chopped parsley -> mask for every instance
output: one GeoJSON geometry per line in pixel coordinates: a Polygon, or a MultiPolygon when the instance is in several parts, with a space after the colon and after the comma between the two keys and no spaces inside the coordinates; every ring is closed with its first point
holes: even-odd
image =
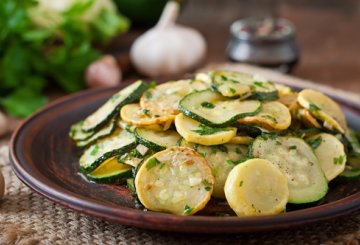
{"type": "Polygon", "coordinates": [[[236,153],[238,154],[242,154],[242,152],[240,148],[241,147],[237,147],[235,150],[236,153]]]}
{"type": "Polygon", "coordinates": [[[269,88],[265,85],[264,86],[264,82],[256,81],[253,82],[253,83],[255,86],[267,89],[269,88]]]}
{"type": "Polygon", "coordinates": [[[204,102],[201,103],[201,105],[202,107],[211,109],[215,108],[215,105],[209,102],[204,101],[204,102]]]}
{"type": "Polygon", "coordinates": [[[322,142],[322,137],[320,136],[316,138],[315,139],[308,142],[308,143],[313,150],[314,148],[314,150],[318,148],[322,142]]]}
{"type": "Polygon", "coordinates": [[[150,110],[147,109],[143,109],[143,113],[148,116],[150,116],[150,110]]]}
{"type": "Polygon", "coordinates": [[[227,79],[227,77],[223,75],[220,76],[221,80],[226,81],[227,79]]]}
{"type": "Polygon", "coordinates": [[[235,94],[236,92],[236,90],[234,88],[230,87],[228,88],[230,89],[228,89],[230,93],[235,94]]]}
{"type": "Polygon", "coordinates": [[[157,158],[153,157],[154,158],[150,158],[148,161],[146,165],[146,168],[148,171],[157,165],[159,165],[161,163],[157,158]]]}
{"type": "Polygon", "coordinates": [[[345,155],[340,155],[342,156],[336,157],[333,159],[333,163],[336,165],[342,165],[345,161],[345,155]]]}
{"type": "Polygon", "coordinates": [[[99,145],[95,145],[91,152],[90,153],[91,156],[95,156],[97,153],[99,149],[99,145]]]}
{"type": "Polygon", "coordinates": [[[276,143],[276,145],[282,145],[282,143],[281,142],[277,140],[276,143]]]}
{"type": "Polygon", "coordinates": [[[317,112],[321,110],[318,106],[314,104],[310,104],[309,106],[309,110],[317,112]]]}
{"type": "Polygon", "coordinates": [[[297,149],[297,146],[293,145],[289,147],[289,150],[292,150],[297,149]]]}
{"type": "Polygon", "coordinates": [[[206,191],[211,191],[212,187],[211,189],[211,184],[208,180],[204,179],[206,180],[203,180],[204,188],[206,191]]]}
{"type": "Polygon", "coordinates": [[[149,85],[150,88],[155,88],[157,82],[154,80],[150,82],[149,85]]]}
{"type": "Polygon", "coordinates": [[[215,128],[207,127],[206,125],[202,124],[201,124],[197,127],[199,128],[191,131],[198,133],[200,135],[210,135],[220,132],[224,131],[228,131],[230,129],[219,128],[215,128]]]}
{"type": "Polygon", "coordinates": [[[228,150],[226,146],[222,145],[213,145],[212,148],[212,152],[216,152],[218,150],[225,153],[228,153],[228,150]]]}
{"type": "Polygon", "coordinates": [[[227,163],[231,165],[237,165],[241,163],[246,161],[247,160],[249,159],[247,158],[242,158],[244,159],[234,160],[227,160],[227,163]]]}
{"type": "Polygon", "coordinates": [[[145,97],[148,99],[151,99],[152,97],[152,93],[148,91],[145,93],[145,97]]]}
{"type": "Polygon", "coordinates": [[[206,152],[198,152],[201,156],[205,158],[207,154],[206,152]]]}
{"type": "Polygon", "coordinates": [[[193,210],[194,209],[188,206],[189,205],[185,205],[183,213],[185,215],[189,215],[193,210]]]}
{"type": "Polygon", "coordinates": [[[120,93],[116,93],[118,94],[113,95],[110,100],[112,103],[116,102],[116,100],[120,97],[120,93]]]}
{"type": "Polygon", "coordinates": [[[241,180],[239,186],[242,187],[244,182],[245,181],[241,180]]]}

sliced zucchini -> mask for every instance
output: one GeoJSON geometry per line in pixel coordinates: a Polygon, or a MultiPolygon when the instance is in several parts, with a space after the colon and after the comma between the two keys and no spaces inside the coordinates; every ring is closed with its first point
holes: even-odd
{"type": "Polygon", "coordinates": [[[175,115],[179,113],[178,108],[179,101],[186,95],[194,91],[203,90],[210,87],[201,81],[195,80],[181,80],[179,81],[172,81],[159,85],[152,89],[150,89],[144,93],[140,100],[140,104],[142,108],[152,111],[159,114],[168,115],[175,115]]]}
{"type": "Polygon", "coordinates": [[[286,129],[290,126],[291,122],[291,115],[289,110],[286,106],[279,102],[275,101],[267,102],[262,104],[261,111],[257,114],[253,116],[249,116],[239,119],[238,122],[244,124],[253,124],[262,126],[271,130],[272,129],[281,131],[286,129]]]}
{"type": "Polygon", "coordinates": [[[289,189],[290,190],[289,203],[297,204],[314,202],[321,199],[326,195],[328,188],[328,184],[317,158],[309,145],[303,139],[288,136],[288,137],[261,137],[256,138],[251,147],[251,155],[256,158],[260,158],[268,160],[274,164],[277,165],[287,178],[289,189]]]}
{"type": "Polygon", "coordinates": [[[105,183],[112,184],[125,182],[126,179],[132,176],[132,167],[125,164],[120,163],[117,161],[117,157],[113,157],[106,160],[98,167],[90,173],[86,175],[87,179],[100,183],[105,183]]]}
{"type": "Polygon", "coordinates": [[[313,117],[309,110],[307,109],[301,108],[303,109],[298,109],[297,113],[297,118],[303,122],[308,126],[310,127],[321,128],[321,126],[317,120],[317,119],[313,117]]]}
{"type": "Polygon", "coordinates": [[[79,162],[80,164],[80,170],[84,173],[88,173],[95,169],[102,163],[106,160],[116,155],[119,155],[126,152],[136,146],[136,139],[133,134],[129,133],[125,130],[119,129],[110,136],[102,139],[98,142],[87,149],[80,158],[79,162]]]}
{"type": "Polygon", "coordinates": [[[234,126],[238,129],[238,133],[242,133],[250,136],[251,137],[255,138],[263,133],[261,128],[249,125],[245,125],[237,123],[235,123],[234,126]]]}
{"type": "Polygon", "coordinates": [[[275,87],[278,91],[278,95],[279,97],[277,101],[278,101],[283,104],[289,108],[292,107],[296,102],[297,104],[297,99],[298,93],[294,91],[293,90],[293,89],[287,86],[280,84],[274,84],[275,87]]]}
{"type": "Polygon", "coordinates": [[[203,90],[205,91],[195,92],[190,94],[184,97],[180,102],[179,106],[179,110],[187,116],[204,124],[208,126],[215,127],[224,127],[229,125],[241,118],[248,116],[252,116],[256,114],[260,111],[261,107],[261,102],[252,100],[245,101],[235,100],[231,100],[224,97],[219,93],[214,91],[208,90],[203,90]]]}
{"type": "Polygon", "coordinates": [[[155,151],[160,151],[173,146],[176,146],[177,142],[181,137],[176,131],[170,130],[164,132],[160,131],[155,131],[140,127],[141,128],[136,128],[134,132],[135,132],[136,137],[140,143],[149,148],[155,151]]]}
{"type": "Polygon", "coordinates": [[[339,175],[340,178],[349,180],[356,179],[360,177],[360,168],[356,168],[351,166],[346,165],[348,166],[345,166],[345,170],[339,175]]]}
{"type": "Polygon", "coordinates": [[[143,92],[148,88],[148,84],[142,81],[138,81],[128,86],[112,96],[109,100],[92,114],[85,119],[82,125],[82,130],[86,132],[92,131],[96,131],[101,128],[110,121],[112,117],[118,113],[122,106],[127,105],[125,104],[131,103],[139,99],[143,92]]]}
{"type": "Polygon", "coordinates": [[[75,141],[81,141],[86,140],[92,136],[93,134],[94,136],[94,132],[85,132],[81,129],[83,124],[83,121],[79,121],[71,126],[70,129],[69,134],[70,138],[71,138],[75,141]]]}
{"type": "Polygon", "coordinates": [[[330,134],[325,133],[321,133],[313,136],[307,139],[306,138],[307,142],[310,142],[310,146],[313,146],[314,151],[319,161],[321,167],[328,181],[332,180],[344,171],[347,158],[345,153],[344,146],[336,137],[330,134]]]}
{"type": "Polygon", "coordinates": [[[289,189],[287,184],[287,180],[284,174],[280,171],[278,167],[267,160],[261,159],[250,159],[232,169],[226,181],[224,190],[225,190],[226,199],[231,207],[238,216],[253,216],[278,214],[284,211],[289,197],[289,189]]]}
{"type": "Polygon", "coordinates": [[[350,145],[350,151],[356,153],[356,154],[360,154],[360,143],[357,137],[356,132],[352,129],[348,129],[345,135],[347,140],[349,141],[350,145]]]}
{"type": "Polygon", "coordinates": [[[94,134],[89,138],[88,138],[85,140],[77,141],[76,143],[77,147],[86,147],[107,136],[111,135],[115,130],[117,125],[117,121],[118,117],[116,116],[101,129],[94,134]]]}
{"type": "Polygon", "coordinates": [[[187,141],[204,145],[217,145],[225,143],[231,140],[236,134],[237,129],[235,127],[219,128],[215,128],[209,127],[184,115],[181,113],[176,116],[175,121],[175,125],[178,133],[187,141]]]}
{"type": "Polygon", "coordinates": [[[344,134],[347,129],[347,125],[345,117],[341,109],[337,103],[327,96],[320,92],[308,89],[304,89],[299,93],[298,97],[298,101],[301,106],[309,110],[314,117],[324,122],[324,126],[330,130],[335,129],[344,134]]]}
{"type": "Polygon", "coordinates": [[[214,179],[206,160],[193,150],[187,147],[173,147],[159,152],[148,158],[140,168],[135,179],[135,185],[139,199],[146,208],[155,211],[159,211],[181,215],[191,215],[204,208],[207,203],[210,199],[214,183],[214,179]]]}
{"type": "Polygon", "coordinates": [[[235,136],[228,142],[229,144],[246,145],[250,145],[254,140],[255,139],[249,136],[235,135],[237,136],[235,136]]]}
{"type": "Polygon", "coordinates": [[[136,148],[118,157],[118,162],[129,165],[133,167],[137,167],[143,160],[144,159],[146,154],[150,151],[146,146],[139,144],[136,148]]]}
{"type": "Polygon", "coordinates": [[[230,97],[238,96],[242,99],[249,97],[252,99],[263,100],[273,100],[278,98],[278,93],[276,89],[273,84],[262,77],[258,75],[252,75],[244,73],[229,71],[215,71],[210,73],[213,83],[215,87],[223,96],[230,97]]]}
{"type": "Polygon", "coordinates": [[[155,114],[151,111],[149,111],[146,109],[141,108],[139,104],[126,104],[121,110],[120,114],[123,121],[129,124],[139,126],[150,126],[162,124],[165,124],[170,126],[171,122],[175,119],[175,115],[161,114],[155,114]]]}

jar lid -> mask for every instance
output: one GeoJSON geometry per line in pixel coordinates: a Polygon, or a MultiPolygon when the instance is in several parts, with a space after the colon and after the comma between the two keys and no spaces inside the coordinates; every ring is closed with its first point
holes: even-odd
{"type": "Polygon", "coordinates": [[[280,41],[295,37],[294,36],[295,32],[295,28],[293,24],[289,21],[285,19],[281,18],[246,18],[235,21],[231,24],[230,29],[231,34],[235,37],[241,40],[252,41],[280,41]]]}

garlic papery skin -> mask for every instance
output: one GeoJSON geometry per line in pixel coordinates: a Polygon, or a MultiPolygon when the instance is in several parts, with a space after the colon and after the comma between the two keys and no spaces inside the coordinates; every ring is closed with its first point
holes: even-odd
{"type": "Polygon", "coordinates": [[[179,12],[179,4],[170,0],[167,4],[159,21],[155,27],[149,30],[137,39],[131,47],[130,56],[132,62],[136,69],[143,74],[152,77],[173,75],[183,73],[196,68],[202,61],[206,53],[206,43],[202,35],[197,31],[191,28],[179,25],[175,23],[177,17],[179,12]]]}

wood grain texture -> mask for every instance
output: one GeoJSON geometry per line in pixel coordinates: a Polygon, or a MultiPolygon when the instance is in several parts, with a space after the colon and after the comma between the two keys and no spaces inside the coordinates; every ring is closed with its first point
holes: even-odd
{"type": "MultiPolygon", "coordinates": [[[[10,156],[14,172],[24,183],[37,192],[51,200],[66,207],[94,216],[128,225],[150,229],[181,232],[211,233],[256,232],[292,228],[297,226],[329,219],[347,214],[357,209],[360,205],[360,180],[349,182],[336,181],[330,184],[330,191],[324,199],[314,205],[305,207],[289,207],[288,212],[277,216],[239,218],[235,217],[218,217],[213,215],[219,211],[229,211],[228,207],[222,203],[212,201],[205,210],[198,215],[189,217],[184,217],[135,209],[133,199],[126,187],[120,186],[95,184],[87,181],[78,173],[78,160],[80,152],[71,141],[68,136],[70,125],[80,120],[100,106],[104,101],[122,87],[84,91],[55,101],[25,121],[13,134],[10,145],[10,156]]],[[[352,109],[347,109],[350,126],[359,128],[360,112],[352,109]]]]}

